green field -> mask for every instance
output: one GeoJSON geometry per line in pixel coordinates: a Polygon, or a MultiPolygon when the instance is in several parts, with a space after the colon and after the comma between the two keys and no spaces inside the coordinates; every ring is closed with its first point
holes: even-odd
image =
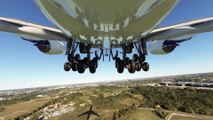
{"type": "Polygon", "coordinates": [[[143,110],[139,109],[137,110],[133,113],[128,114],[125,118],[122,119],[127,120],[164,120],[160,118],[153,113],[151,112],[153,111],[147,110],[143,110]]]}
{"type": "MultiPolygon", "coordinates": [[[[72,112],[65,114],[64,114],[60,116],[49,119],[50,120],[85,120],[87,119],[87,115],[79,116],[81,114],[89,110],[87,109],[83,109],[83,110],[72,112]]],[[[92,114],[89,120],[102,120],[102,118],[109,118],[105,120],[112,120],[113,111],[109,110],[99,110],[95,108],[92,110],[95,111],[98,115],[99,113],[100,117],[93,115],[92,114]]]]}

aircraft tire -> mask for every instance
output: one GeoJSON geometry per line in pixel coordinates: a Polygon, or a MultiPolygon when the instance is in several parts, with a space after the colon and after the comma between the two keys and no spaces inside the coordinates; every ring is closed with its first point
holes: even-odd
{"type": "Polygon", "coordinates": [[[79,56],[81,55],[77,54],[75,56],[75,61],[78,62],[79,62],[81,57],[79,56]]]}
{"type": "Polygon", "coordinates": [[[136,71],[141,71],[141,64],[140,63],[136,63],[136,71]]]}
{"type": "Polygon", "coordinates": [[[124,61],[123,61],[119,59],[118,58],[117,65],[117,72],[121,74],[122,73],[124,72],[124,61]]]}
{"type": "Polygon", "coordinates": [[[115,67],[118,68],[118,63],[119,65],[120,58],[116,58],[115,63],[115,67]]]}
{"type": "Polygon", "coordinates": [[[130,60],[127,56],[125,59],[125,64],[128,65],[130,61],[130,60]]]}
{"type": "Polygon", "coordinates": [[[130,72],[128,73],[135,73],[136,69],[136,63],[132,60],[130,60],[129,67],[128,71],[130,72]]]}
{"type": "Polygon", "coordinates": [[[64,70],[66,71],[70,71],[71,67],[71,63],[70,62],[66,62],[64,65],[64,70]]]}
{"type": "Polygon", "coordinates": [[[77,71],[77,63],[73,63],[72,65],[72,69],[73,71],[77,71]]]}
{"type": "Polygon", "coordinates": [[[133,57],[133,61],[136,62],[138,61],[139,57],[137,54],[134,54],[133,57]]]}
{"type": "Polygon", "coordinates": [[[144,61],[145,63],[146,57],[145,55],[144,55],[140,56],[139,58],[141,65],[144,61]]]}
{"type": "Polygon", "coordinates": [[[94,59],[90,61],[89,68],[90,73],[94,74],[96,71],[96,67],[97,69],[96,65],[97,67],[96,62],[94,59]]]}
{"type": "Polygon", "coordinates": [[[71,54],[67,56],[67,60],[72,63],[73,61],[73,56],[71,54]]]}
{"type": "Polygon", "coordinates": [[[90,62],[88,58],[86,56],[83,60],[85,65],[89,65],[90,62]]]}
{"type": "Polygon", "coordinates": [[[142,69],[145,71],[149,71],[149,64],[146,62],[145,61],[142,65],[142,69]]]}
{"type": "Polygon", "coordinates": [[[77,69],[80,74],[84,73],[85,71],[85,70],[84,66],[83,61],[79,61],[77,65],[77,69]]]}

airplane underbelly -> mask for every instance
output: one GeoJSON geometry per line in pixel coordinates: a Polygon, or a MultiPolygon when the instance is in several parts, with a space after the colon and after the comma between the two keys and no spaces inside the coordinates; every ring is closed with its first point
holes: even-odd
{"type": "Polygon", "coordinates": [[[178,0],[36,0],[38,5],[49,20],[52,22],[67,35],[82,42],[90,43],[96,40],[102,40],[103,37],[108,37],[112,40],[119,40],[119,43],[126,42],[130,42],[136,39],[140,38],[148,33],[158,25],[163,19],[172,9],[176,4],[178,0]]]}

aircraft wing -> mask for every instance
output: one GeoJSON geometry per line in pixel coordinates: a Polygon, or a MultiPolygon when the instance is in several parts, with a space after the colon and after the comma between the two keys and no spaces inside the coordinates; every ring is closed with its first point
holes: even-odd
{"type": "Polygon", "coordinates": [[[62,32],[58,29],[56,28],[48,27],[23,21],[15,19],[10,18],[0,17],[0,31],[12,33],[14,33],[22,37],[25,36],[30,36],[30,38],[36,38],[44,40],[51,40],[66,41],[67,36],[62,32]]]}
{"type": "Polygon", "coordinates": [[[90,113],[96,116],[100,117],[100,115],[94,111],[93,111],[90,113]]]}
{"type": "Polygon", "coordinates": [[[146,36],[142,39],[145,39],[149,41],[167,40],[171,40],[175,39],[176,40],[182,38],[190,38],[195,35],[200,33],[209,32],[213,31],[213,17],[207,17],[209,18],[205,18],[191,21],[183,23],[170,26],[165,27],[157,28],[152,31],[146,36]],[[191,37],[188,37],[189,36],[191,37]]]}
{"type": "Polygon", "coordinates": [[[88,111],[86,112],[85,112],[81,114],[78,115],[78,117],[82,117],[81,116],[92,114],[88,111]]]}

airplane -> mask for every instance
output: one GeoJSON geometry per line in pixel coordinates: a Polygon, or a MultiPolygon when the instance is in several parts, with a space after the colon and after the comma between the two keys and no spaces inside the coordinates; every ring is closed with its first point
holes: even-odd
{"type": "Polygon", "coordinates": [[[114,60],[115,62],[115,67],[120,75],[126,68],[130,73],[134,73],[137,71],[149,71],[149,65],[146,61],[146,56],[148,55],[148,51],[153,54],[162,55],[171,53],[182,43],[189,40],[196,35],[200,33],[209,32],[213,31],[213,17],[203,18],[169,26],[159,28],[157,27],[162,21],[175,7],[178,4],[179,0],[125,0],[125,2],[122,0],[34,0],[39,8],[48,19],[51,22],[57,27],[54,28],[40,25],[15,19],[3,17],[0,17],[0,31],[12,33],[16,34],[26,41],[30,42],[42,52],[48,54],[61,54],[65,52],[67,56],[67,61],[64,65],[64,71],[76,71],[82,74],[87,68],[92,74],[96,73],[99,61],[114,60]],[[147,47],[148,41],[150,44],[150,48],[147,47]]]}

